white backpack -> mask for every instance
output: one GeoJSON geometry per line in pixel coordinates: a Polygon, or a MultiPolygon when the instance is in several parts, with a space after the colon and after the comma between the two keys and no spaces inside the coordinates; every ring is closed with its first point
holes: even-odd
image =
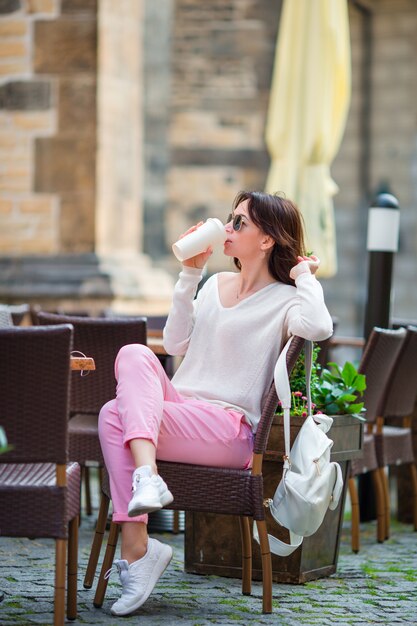
{"type": "MultiPolygon", "coordinates": [[[[290,338],[280,355],[274,373],[275,386],[283,408],[284,422],[285,455],[282,478],[276,489],[273,499],[267,502],[274,520],[290,531],[290,545],[270,535],[268,536],[272,553],[287,557],[302,544],[303,538],[314,534],[322,523],[328,508],[335,509],[338,505],[343,486],[342,472],[339,463],[329,461],[333,441],[326,435],[334,420],[323,414],[311,416],[311,394],[310,385],[312,358],[312,341],[305,341],[305,358],[308,414],[290,450],[290,421],[291,393],[286,363],[286,355],[291,342],[290,338]]],[[[253,535],[257,538],[256,524],[253,535]]]]}

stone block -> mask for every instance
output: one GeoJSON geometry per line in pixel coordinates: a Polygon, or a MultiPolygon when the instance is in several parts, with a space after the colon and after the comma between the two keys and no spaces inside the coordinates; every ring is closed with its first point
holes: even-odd
{"type": "Polygon", "coordinates": [[[31,168],[27,165],[27,166],[18,166],[11,168],[3,168],[0,172],[0,191],[13,192],[29,192],[31,189],[31,168]]]}
{"type": "Polygon", "coordinates": [[[29,27],[29,23],[25,20],[15,18],[17,19],[9,19],[0,21],[0,38],[3,40],[8,37],[19,37],[24,36],[28,33],[29,27]]]}
{"type": "Polygon", "coordinates": [[[61,12],[63,15],[70,14],[85,15],[83,14],[96,15],[97,13],[97,6],[98,0],[61,0],[61,12]]]}
{"type": "Polygon", "coordinates": [[[34,190],[43,193],[80,192],[90,191],[94,188],[95,180],[95,143],[87,139],[70,138],[66,139],[57,138],[39,138],[35,140],[35,167],[34,190]]]}
{"type": "Polygon", "coordinates": [[[51,104],[51,86],[49,82],[33,80],[34,81],[11,81],[0,86],[0,109],[17,110],[41,110],[50,108],[51,104]]]}
{"type": "Polygon", "coordinates": [[[262,137],[264,125],[264,119],[257,111],[244,113],[226,112],[222,114],[209,111],[183,111],[171,116],[170,135],[170,146],[175,147],[188,147],[203,146],[207,148],[220,148],[224,149],[233,148],[258,149],[263,147],[262,137]]]}
{"type": "Polygon", "coordinates": [[[0,41],[0,59],[4,59],[11,58],[22,57],[26,56],[28,52],[26,43],[24,41],[14,40],[10,41],[6,40],[0,41]]]}
{"type": "Polygon", "coordinates": [[[0,15],[4,15],[15,12],[21,9],[22,8],[22,4],[21,0],[3,0],[0,4],[0,15]]]}
{"type": "Polygon", "coordinates": [[[62,18],[62,19],[34,22],[34,68],[37,73],[59,74],[83,72],[95,72],[97,61],[96,55],[97,43],[97,36],[96,21],[92,19],[81,19],[62,18]]]}
{"type": "Polygon", "coordinates": [[[10,119],[13,130],[17,132],[23,131],[32,134],[39,134],[40,132],[49,133],[53,131],[55,127],[55,119],[53,110],[51,110],[36,112],[29,111],[15,112],[10,115],[10,119]]]}
{"type": "Polygon", "coordinates": [[[10,78],[11,76],[24,74],[30,72],[31,68],[30,67],[29,59],[25,58],[20,60],[7,63],[0,63],[0,77],[4,76],[10,78]]]}
{"type": "Polygon", "coordinates": [[[31,14],[39,13],[44,14],[57,14],[59,7],[58,0],[26,0],[27,12],[31,14]]]}
{"type": "Polygon", "coordinates": [[[33,214],[37,216],[51,215],[53,213],[55,206],[55,199],[50,196],[43,196],[39,197],[32,197],[18,202],[18,208],[21,214],[33,214]]]}
{"type": "Polygon", "coordinates": [[[60,208],[59,228],[60,234],[60,251],[63,253],[81,253],[94,251],[95,223],[95,214],[94,210],[95,200],[95,196],[94,192],[79,194],[64,194],[61,199],[60,208]]]}
{"type": "MultiPolygon", "coordinates": [[[[0,198],[0,213],[4,215],[10,214],[12,210],[13,206],[13,204],[12,200],[8,200],[0,198]]],[[[1,233],[0,235],[0,249],[1,247],[1,233]]]]}
{"type": "Polygon", "coordinates": [[[58,115],[58,120],[59,132],[61,135],[74,134],[86,136],[84,134],[95,134],[96,128],[96,82],[95,77],[84,76],[64,77],[59,82],[58,115]]]}

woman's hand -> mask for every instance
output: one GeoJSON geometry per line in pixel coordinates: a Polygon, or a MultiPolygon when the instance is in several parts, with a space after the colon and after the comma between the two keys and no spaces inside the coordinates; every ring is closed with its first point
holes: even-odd
{"type": "MultiPolygon", "coordinates": [[[[203,252],[182,262],[183,266],[201,269],[204,267],[207,262],[208,258],[212,255],[213,251],[212,247],[210,246],[203,252]]],[[[195,225],[190,228],[183,234],[178,238],[180,239],[197,229],[205,222],[201,221],[195,225]]]]}
{"type": "Polygon", "coordinates": [[[297,259],[298,263],[291,269],[290,274],[290,278],[294,280],[301,274],[309,272],[314,275],[317,271],[320,265],[320,261],[318,257],[314,255],[309,256],[298,256],[297,259]]]}

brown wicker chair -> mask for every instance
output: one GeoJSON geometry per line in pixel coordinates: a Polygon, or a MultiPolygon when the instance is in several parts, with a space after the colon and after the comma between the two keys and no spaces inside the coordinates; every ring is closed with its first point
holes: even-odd
{"type": "MultiPolygon", "coordinates": [[[[146,315],[147,325],[147,337],[161,339],[163,335],[163,329],[166,323],[167,315],[146,315]]],[[[157,354],[156,356],[161,363],[167,375],[171,379],[175,370],[175,357],[167,354],[157,354]]],[[[104,316],[111,319],[116,317],[129,318],[129,315],[120,315],[108,309],[104,311],[104,316]]]]}
{"type": "Polygon", "coordinates": [[[352,459],[349,488],[352,510],[352,551],[359,552],[359,501],[355,478],[360,475],[371,473],[375,494],[377,514],[377,542],[383,542],[385,538],[385,507],[382,481],[377,458],[374,428],[377,418],[380,414],[382,404],[384,400],[386,388],[397,357],[403,343],[406,333],[405,329],[393,330],[374,328],[366,344],[359,368],[359,372],[366,375],[367,388],[364,393],[364,399],[366,411],[367,431],[364,435],[362,458],[352,459]]]}
{"type": "Polygon", "coordinates": [[[74,374],[72,379],[71,390],[69,433],[69,458],[82,466],[86,497],[86,514],[92,513],[88,462],[95,461],[101,468],[104,464],[98,436],[98,413],[105,403],[115,397],[116,383],[114,372],[114,363],[118,352],[122,346],[133,343],[146,344],[146,317],[108,319],[91,317],[65,316],[40,311],[37,315],[38,323],[44,325],[71,323],[74,328],[74,349],[94,358],[97,369],[85,377],[74,374]]]}
{"type": "MultiPolygon", "coordinates": [[[[252,530],[250,518],[255,520],[258,529],[262,559],[263,579],[263,613],[272,613],[272,570],[263,499],[262,463],[273,419],[277,406],[277,396],[273,384],[265,402],[255,438],[252,470],[240,470],[158,461],[158,470],[174,494],[174,502],[168,508],[176,510],[206,512],[239,516],[240,521],[242,545],[242,593],[247,595],[251,593],[252,556],[251,552],[252,530]]],[[[85,579],[84,587],[91,588],[97,565],[109,507],[110,493],[107,477],[105,475],[100,511],[85,579]]],[[[107,586],[104,573],[112,567],[120,525],[111,522],[107,547],[94,600],[94,606],[98,608],[102,606],[107,586]]],[[[287,355],[287,368],[291,371],[304,345],[304,339],[295,336],[287,355]]]]}
{"type": "Polygon", "coordinates": [[[70,358],[73,330],[69,325],[61,325],[54,328],[17,327],[0,330],[0,353],[5,357],[0,360],[0,425],[4,428],[12,449],[0,457],[0,527],[2,536],[38,538],[43,537],[54,538],[56,543],[55,570],[55,599],[54,624],[61,626],[65,620],[66,549],[68,543],[68,576],[67,617],[75,620],[77,612],[77,572],[78,526],[80,506],[80,466],[76,463],[68,463],[68,430],[70,358]]]}
{"type": "Polygon", "coordinates": [[[417,530],[417,473],[414,456],[411,423],[411,416],[413,412],[417,395],[417,326],[408,326],[406,336],[397,359],[387,387],[381,415],[377,420],[375,435],[377,458],[384,490],[385,516],[385,537],[389,538],[390,526],[390,500],[388,482],[388,476],[385,470],[387,467],[407,465],[409,467],[412,490],[412,504],[414,529],[417,530]],[[385,424],[388,419],[389,425],[385,424]]]}

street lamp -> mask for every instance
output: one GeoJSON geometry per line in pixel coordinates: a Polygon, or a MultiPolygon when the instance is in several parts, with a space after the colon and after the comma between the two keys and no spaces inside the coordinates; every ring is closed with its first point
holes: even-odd
{"type": "Polygon", "coordinates": [[[400,215],[398,200],[392,195],[387,193],[382,193],[377,196],[376,200],[369,210],[368,219],[367,248],[369,255],[368,287],[365,317],[364,336],[367,341],[374,326],[389,328],[393,261],[393,256],[398,250],[400,215]]]}

